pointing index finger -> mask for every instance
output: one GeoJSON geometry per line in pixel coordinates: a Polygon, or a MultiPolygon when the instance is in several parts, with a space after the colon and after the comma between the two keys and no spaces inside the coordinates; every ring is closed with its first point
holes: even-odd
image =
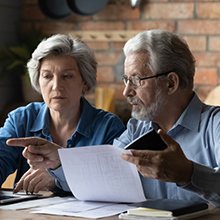
{"type": "Polygon", "coordinates": [[[12,138],[7,140],[6,143],[7,145],[12,146],[17,146],[26,147],[30,145],[35,145],[35,146],[44,144],[45,142],[46,141],[40,138],[32,137],[27,137],[25,138],[12,138]]]}

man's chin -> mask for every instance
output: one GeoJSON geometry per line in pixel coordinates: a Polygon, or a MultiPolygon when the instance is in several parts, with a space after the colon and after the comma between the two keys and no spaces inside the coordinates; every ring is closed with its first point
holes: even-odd
{"type": "Polygon", "coordinates": [[[149,121],[149,118],[147,117],[145,117],[147,116],[140,113],[142,112],[132,111],[131,116],[136,119],[138,120],[145,121],[149,121]]]}

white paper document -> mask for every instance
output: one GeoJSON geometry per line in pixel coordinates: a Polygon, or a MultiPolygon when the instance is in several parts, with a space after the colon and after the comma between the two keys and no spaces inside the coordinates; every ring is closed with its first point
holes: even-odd
{"type": "Polygon", "coordinates": [[[30,212],[35,213],[50,214],[54,215],[71,216],[77,217],[94,218],[101,218],[110,216],[118,214],[125,211],[132,207],[125,204],[110,203],[100,202],[86,202],[77,200],[73,200],[73,201],[68,200],[68,201],[59,204],[43,207],[34,209],[30,212]]]}
{"type": "Polygon", "coordinates": [[[125,150],[109,145],[99,145],[95,146],[81,147],[77,148],[59,149],[59,154],[66,179],[73,194],[78,200],[87,201],[119,202],[127,203],[140,202],[146,200],[144,194],[140,178],[135,165],[121,159],[121,153],[125,150]]]}

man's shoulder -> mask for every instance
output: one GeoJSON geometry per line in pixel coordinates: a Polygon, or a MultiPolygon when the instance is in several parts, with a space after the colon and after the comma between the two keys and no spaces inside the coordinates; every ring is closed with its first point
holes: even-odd
{"type": "Polygon", "coordinates": [[[205,107],[203,109],[202,114],[208,115],[212,115],[216,117],[220,117],[220,106],[210,105],[206,105],[205,103],[205,107]]]}

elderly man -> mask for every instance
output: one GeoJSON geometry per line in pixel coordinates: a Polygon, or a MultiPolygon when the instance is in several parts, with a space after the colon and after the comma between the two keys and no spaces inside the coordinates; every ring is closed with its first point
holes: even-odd
{"type": "Polygon", "coordinates": [[[159,126],[159,133],[168,146],[165,150],[160,151],[138,150],[132,150],[132,155],[124,154],[123,159],[135,164],[140,172],[145,193],[147,198],[163,198],[197,200],[206,200],[220,207],[220,107],[208,106],[201,102],[193,90],[193,80],[195,72],[195,60],[186,43],[176,34],[160,30],[149,30],[138,34],[127,42],[124,47],[125,59],[123,80],[125,84],[124,95],[132,106],[132,116],[127,125],[127,129],[119,138],[114,141],[114,145],[123,147],[139,136],[149,131],[153,126],[156,130],[159,126]]]}

